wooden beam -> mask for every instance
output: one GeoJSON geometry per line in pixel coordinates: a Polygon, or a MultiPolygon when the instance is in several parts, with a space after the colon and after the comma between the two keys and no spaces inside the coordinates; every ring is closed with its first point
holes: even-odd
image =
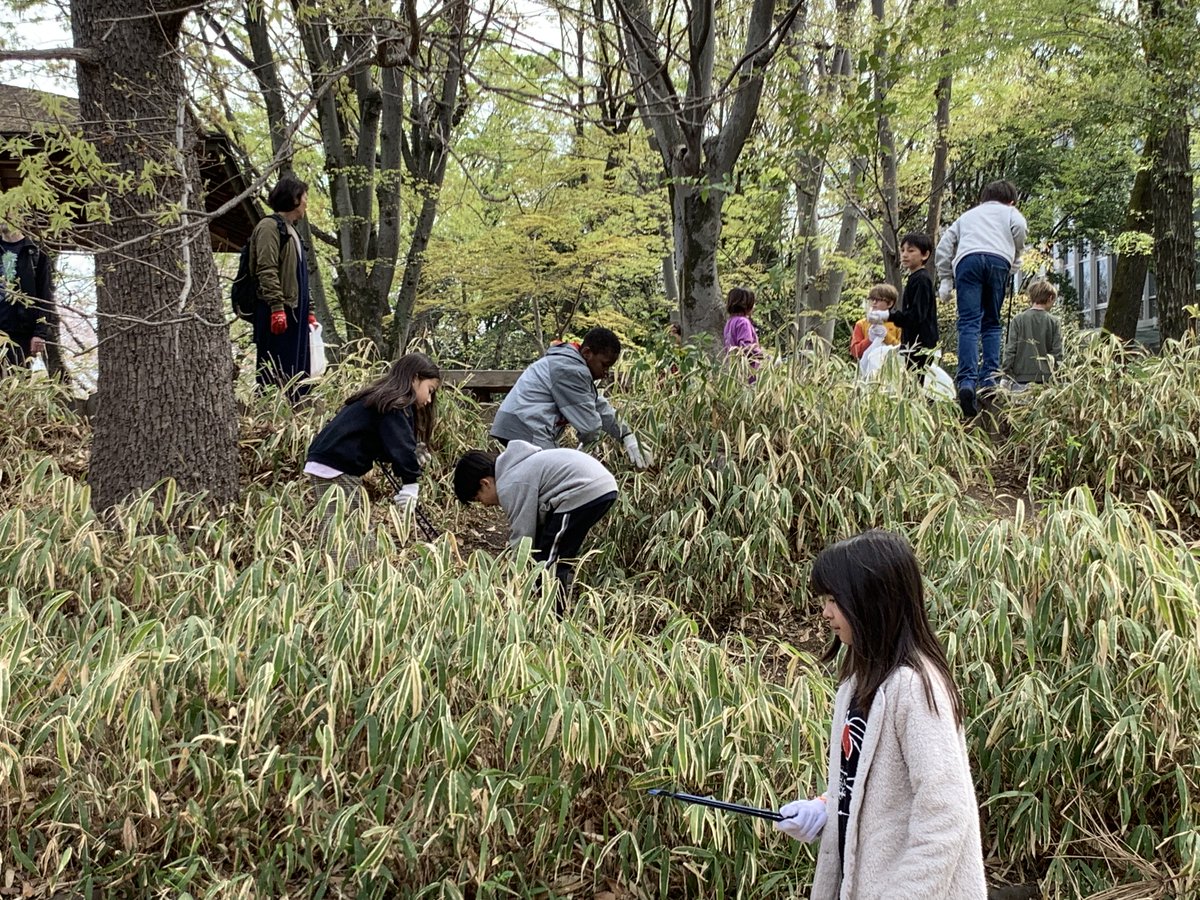
{"type": "Polygon", "coordinates": [[[443,385],[456,387],[460,390],[474,394],[479,400],[488,401],[494,393],[506,393],[512,389],[523,370],[485,370],[463,369],[441,369],[441,380],[443,385]]]}

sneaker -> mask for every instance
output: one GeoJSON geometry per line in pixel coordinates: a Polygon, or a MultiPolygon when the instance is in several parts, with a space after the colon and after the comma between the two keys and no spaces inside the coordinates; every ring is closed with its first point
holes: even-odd
{"type": "Polygon", "coordinates": [[[978,409],[976,401],[976,393],[973,388],[966,386],[961,386],[958,391],[958,400],[964,416],[969,419],[974,418],[978,413],[978,409]]]}

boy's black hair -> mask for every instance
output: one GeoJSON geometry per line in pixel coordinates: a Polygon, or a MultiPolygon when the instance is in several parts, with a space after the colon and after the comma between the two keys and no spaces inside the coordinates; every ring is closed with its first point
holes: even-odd
{"type": "Polygon", "coordinates": [[[987,184],[983,189],[980,196],[980,204],[993,201],[1007,204],[1015,204],[1018,198],[1017,188],[1010,180],[997,180],[987,184]]]}
{"type": "Polygon", "coordinates": [[[618,336],[609,329],[601,327],[594,327],[585,334],[579,349],[589,349],[596,353],[619,356],[622,348],[618,336]]]}
{"type": "Polygon", "coordinates": [[[495,466],[497,454],[483,451],[473,450],[465,454],[456,465],[453,478],[455,495],[460,502],[467,503],[474,501],[477,496],[484,478],[495,478],[495,466]]]}
{"type": "Polygon", "coordinates": [[[929,234],[922,232],[913,231],[905,234],[900,241],[900,246],[908,245],[913,247],[926,254],[932,254],[933,250],[933,240],[929,234]]]}
{"type": "Polygon", "coordinates": [[[268,196],[268,206],[274,211],[280,213],[291,212],[299,206],[302,198],[308,191],[308,184],[291,173],[284,174],[268,196]]]}

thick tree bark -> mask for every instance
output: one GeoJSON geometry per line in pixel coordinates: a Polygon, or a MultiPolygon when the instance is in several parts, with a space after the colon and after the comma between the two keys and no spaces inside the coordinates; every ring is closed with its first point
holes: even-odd
{"type": "Polygon", "coordinates": [[[872,0],[872,14],[875,21],[876,33],[872,79],[877,118],[879,192],[882,202],[883,215],[880,230],[880,240],[886,280],[901,291],[902,283],[899,260],[899,204],[897,151],[887,106],[890,85],[888,74],[889,59],[885,21],[884,0],[872,0]]]}
{"type": "Polygon", "coordinates": [[[687,48],[672,46],[656,31],[646,0],[615,0],[625,60],[635,87],[639,111],[651,131],[671,183],[675,265],[680,287],[681,327],[685,338],[704,331],[718,339],[725,317],[715,264],[721,233],[720,213],[724,192],[757,115],[764,73],[778,44],[773,42],[772,33],[786,34],[800,8],[793,9],[785,22],[773,23],[775,0],[753,0],[741,62],[731,80],[736,82],[724,121],[714,130],[713,103],[727,91],[714,88],[713,79],[717,25],[715,0],[700,0],[692,5],[687,23],[687,48]],[[683,57],[688,82],[682,98],[663,59],[683,57]]]}
{"type": "Polygon", "coordinates": [[[1154,236],[1154,268],[1158,292],[1159,325],[1162,339],[1181,338],[1189,326],[1190,317],[1185,307],[1196,302],[1195,279],[1195,225],[1193,217],[1194,189],[1190,161],[1190,121],[1196,52],[1194,4],[1186,0],[1148,0],[1140,7],[1144,20],[1144,47],[1151,80],[1150,135],[1156,151],[1151,160],[1151,218],[1154,236]]]}
{"type": "MultiPolygon", "coordinates": [[[[271,41],[267,18],[260,0],[247,0],[244,9],[244,22],[249,40],[253,64],[252,71],[264,101],[271,140],[273,157],[281,161],[280,174],[292,170],[293,151],[287,140],[288,126],[283,87],[271,41]]],[[[318,256],[315,252],[309,252],[306,257],[313,310],[322,327],[327,344],[338,345],[342,340],[330,308],[318,256]]],[[[306,216],[296,226],[302,240],[310,248],[314,247],[313,236],[310,224],[306,216]]]]}
{"type": "MultiPolygon", "coordinates": [[[[1150,257],[1140,253],[1121,253],[1117,259],[1110,297],[1103,324],[1104,329],[1128,342],[1134,339],[1142,304],[1150,257]]],[[[1122,230],[1123,233],[1150,232],[1151,172],[1147,165],[1143,165],[1137,172],[1122,230]]],[[[1153,159],[1157,152],[1149,144],[1143,154],[1146,160],[1153,159]]]]}
{"type": "MultiPolygon", "coordinates": [[[[941,211],[947,176],[953,70],[948,66],[949,43],[947,37],[958,5],[957,0],[944,0],[945,15],[942,26],[943,46],[938,55],[938,61],[943,73],[937,83],[935,90],[936,109],[935,114],[935,135],[934,152],[931,170],[931,188],[925,230],[936,243],[940,229],[941,211]]],[[[930,254],[928,264],[932,274],[934,264],[934,254],[930,254]]]]}
{"type": "Polygon", "coordinates": [[[165,225],[159,223],[166,207],[198,208],[202,188],[195,149],[196,132],[186,113],[184,83],[178,55],[178,38],[184,12],[161,12],[170,5],[160,0],[73,0],[69,12],[76,46],[103,52],[100,64],[78,66],[80,118],[103,163],[134,175],[129,186],[108,185],[112,224],[96,225],[93,235],[102,248],[96,255],[99,403],[89,476],[94,507],[104,510],[168,477],[187,491],[205,491],[217,503],[232,500],[238,493],[238,455],[231,350],[205,219],[165,225]],[[154,167],[153,190],[145,190],[140,183],[147,166],[154,167]]]}
{"type": "Polygon", "coordinates": [[[385,128],[386,143],[394,140],[421,199],[420,211],[414,221],[400,288],[393,310],[394,353],[397,357],[404,352],[407,344],[412,313],[416,302],[425,255],[431,237],[450,153],[450,141],[453,128],[464,112],[460,90],[466,68],[465,41],[469,10],[467,0],[456,0],[446,11],[447,33],[438,37],[438,44],[444,43],[444,66],[433,86],[438,93],[435,99],[431,92],[421,99],[414,90],[414,103],[408,113],[409,135],[401,133],[392,139],[385,128]]]}
{"type": "Polygon", "coordinates": [[[682,317],[689,327],[685,329],[685,336],[703,332],[719,336],[723,331],[726,317],[717,275],[717,255],[722,221],[721,217],[724,195],[717,191],[709,191],[706,199],[699,188],[676,188],[674,206],[675,244],[680,251],[677,259],[682,317]]]}
{"type": "Polygon", "coordinates": [[[1195,279],[1195,239],[1193,213],[1193,178],[1189,160],[1190,130],[1183,116],[1167,129],[1159,146],[1152,181],[1151,198],[1154,239],[1154,263],[1156,277],[1160,333],[1163,339],[1182,337],[1188,328],[1191,318],[1185,307],[1196,302],[1195,279]]]}

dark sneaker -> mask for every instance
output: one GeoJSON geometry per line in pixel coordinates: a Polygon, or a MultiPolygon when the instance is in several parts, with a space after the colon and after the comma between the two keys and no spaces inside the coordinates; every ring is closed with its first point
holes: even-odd
{"type": "Polygon", "coordinates": [[[974,418],[978,413],[975,390],[971,387],[963,386],[958,389],[958,400],[964,416],[969,419],[974,418]]]}

